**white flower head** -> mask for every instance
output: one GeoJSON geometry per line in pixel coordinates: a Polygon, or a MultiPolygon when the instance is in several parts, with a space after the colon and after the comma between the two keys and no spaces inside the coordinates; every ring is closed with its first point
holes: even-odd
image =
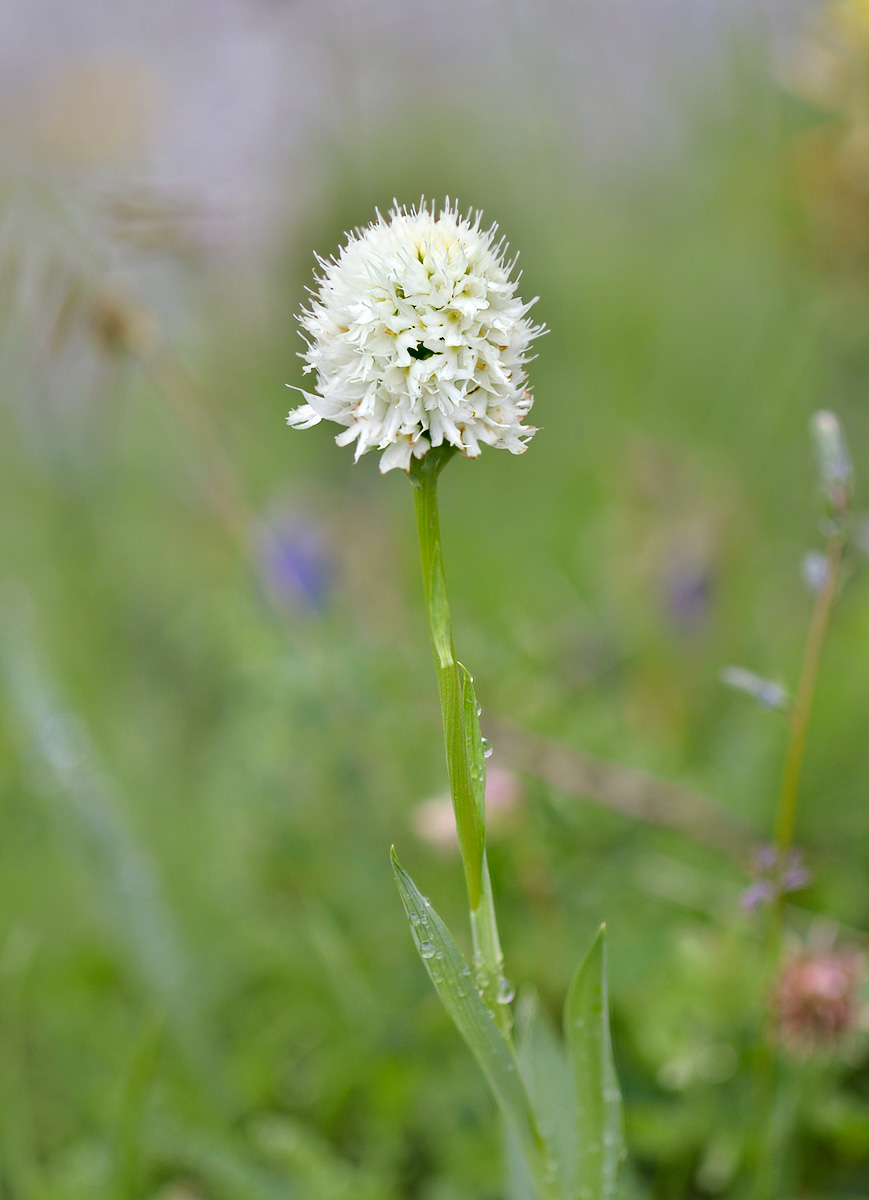
{"type": "Polygon", "coordinates": [[[320,262],[323,272],[309,307],[299,316],[307,337],[306,372],[317,372],[317,393],[302,392],[308,402],[289,413],[288,424],[305,429],[326,418],[344,427],[335,439],[340,446],[356,441],[356,459],[373,447],[384,450],[379,470],[410,469],[412,458],[421,458],[429,449],[446,443],[475,458],[485,444],[521,454],[536,430],[522,423],[534,403],[525,383],[530,342],[544,330],[526,318],[530,307],[516,295],[518,279],[511,279],[514,263],[505,263],[505,242],[495,242],[497,226],[483,231],[480,212],[463,217],[449,199],[437,217],[434,205],[408,209],[396,205],[386,219],[380,213],[368,228],[352,233],[335,258],[320,262]]]}

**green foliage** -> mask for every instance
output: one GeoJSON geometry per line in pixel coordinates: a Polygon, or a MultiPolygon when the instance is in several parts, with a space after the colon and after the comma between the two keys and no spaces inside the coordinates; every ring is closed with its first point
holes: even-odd
{"type": "Polygon", "coordinates": [[[461,704],[466,752],[474,800],[479,814],[480,824],[485,828],[485,798],[486,770],[485,749],[480,727],[478,705],[472,679],[466,667],[461,663],[457,663],[460,683],[461,704]]]}
{"type": "Polygon", "coordinates": [[[565,1007],[565,1037],[571,1061],[535,1006],[525,1021],[518,1064],[510,1041],[498,1029],[478,992],[470,969],[443,922],[400,865],[392,849],[393,870],[417,949],[442,1003],[482,1069],[507,1124],[508,1175],[515,1198],[532,1189],[537,1200],[614,1200],[619,1165],[624,1155],[621,1101],[612,1054],[606,986],[605,939],[602,927],[574,978],[565,1007]]]}
{"type": "Polygon", "coordinates": [[[478,993],[472,973],[448,930],[428,901],[401,867],[393,849],[392,854],[393,870],[417,949],[444,1007],[479,1064],[507,1123],[520,1145],[524,1159],[540,1200],[561,1200],[561,1194],[554,1177],[554,1159],[542,1136],[523,1084],[512,1048],[499,1030],[478,993]]]}
{"type": "Polygon", "coordinates": [[[565,1038],[569,1050],[576,1093],[578,1176],[580,1181],[579,1200],[611,1200],[616,1194],[618,1168],[624,1153],[621,1098],[613,1058],[609,1024],[609,1009],[607,996],[605,928],[601,927],[584,961],[580,964],[567,997],[564,1018],[565,1038]]]}
{"type": "MultiPolygon", "coordinates": [[[[394,841],[455,930],[466,906],[457,856],[417,835],[416,804],[446,787],[407,482],[335,448],[328,430],[286,431],[284,381],[301,383],[289,319],[310,280],[312,256],[391,199],[453,191],[498,221],[522,255],[523,288],[550,329],[531,368],[540,433],[520,460],[494,452],[449,465],[442,513],[459,646],[475,674],[497,768],[517,766],[507,719],[569,749],[627,765],[713,799],[751,830],[769,829],[785,725],[719,685],[720,667],[734,662],[793,687],[812,603],[798,581],[803,551],[820,546],[808,417],[822,403],[840,413],[854,459],[856,535],[869,477],[869,307],[864,267],[851,255],[843,272],[815,252],[794,180],[791,108],[774,88],[758,83],[746,108],[695,104],[684,149],[652,154],[615,177],[578,169],[567,141],[550,157],[536,130],[510,130],[516,154],[504,165],[488,154],[489,130],[402,128],[398,117],[332,180],[262,282],[278,316],[258,325],[203,275],[182,290],[207,336],[166,332],[203,381],[202,412],[227,446],[258,526],[241,551],[210,502],[211,465],[161,390],[132,363],[98,358],[94,385],[74,399],[39,330],[40,377],[0,379],[0,1194],[3,1200],[107,1200],[128,1183],[137,1200],[235,1200],[244,1195],[330,1200],[342,1191],[384,1200],[499,1200],[502,1150],[486,1088],[410,951],[384,850],[394,841]],[[322,585],[265,584],[257,534],[287,512],[315,535],[330,564],[322,585]]],[[[539,1020],[553,1025],[589,931],[608,921],[610,1003],[634,1174],[619,1183],[630,1200],[733,1200],[745,1191],[753,1048],[763,967],[758,924],[739,910],[748,875],[731,853],[608,809],[594,788],[536,768],[523,773],[521,801],[499,830],[492,817],[489,855],[512,981],[537,987],[539,1020]]],[[[866,683],[869,582],[856,536],[816,695],[796,836],[815,876],[790,918],[796,934],[869,944],[866,683]]],[[[812,1064],[786,1115],[799,1194],[834,1200],[868,1195],[869,1077],[864,1040],[812,1064]]],[[[516,1057],[541,1132],[564,1163],[565,1068],[519,1010],[516,1057]]]]}
{"type": "Polygon", "coordinates": [[[577,1196],[579,1183],[578,1165],[580,1148],[577,1121],[577,1099],[573,1076],[563,1045],[536,998],[530,995],[523,999],[520,1012],[518,1058],[522,1076],[543,1136],[551,1147],[563,1193],[569,1197],[577,1196]]]}

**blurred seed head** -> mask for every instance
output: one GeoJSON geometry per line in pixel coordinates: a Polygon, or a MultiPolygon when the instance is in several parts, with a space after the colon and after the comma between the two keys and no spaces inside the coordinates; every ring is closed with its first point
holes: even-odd
{"type": "Polygon", "coordinates": [[[204,249],[203,207],[177,194],[179,189],[150,181],[161,132],[162,68],[159,60],[142,58],[134,51],[107,51],[54,63],[52,69],[22,80],[11,105],[0,95],[0,176],[0,356],[4,361],[4,386],[34,459],[52,463],[56,455],[74,453],[91,460],[109,425],[90,421],[114,392],[118,359],[126,353],[149,356],[158,342],[157,326],[138,297],[147,296],[147,308],[178,320],[175,277],[180,259],[187,261],[204,249]]]}
{"type": "Polygon", "coordinates": [[[110,288],[100,288],[91,297],[87,314],[93,334],[98,343],[109,353],[127,352],[146,360],[158,347],[160,340],[159,328],[153,317],[131,299],[110,288]]]}
{"type": "Polygon", "coordinates": [[[783,965],[777,984],[774,997],[776,1026],[780,1040],[792,1052],[804,1054],[820,1050],[829,1052],[837,1050],[849,1035],[857,1029],[861,1015],[859,989],[864,973],[864,961],[855,951],[846,951],[818,954],[803,952],[791,956],[783,965]]]}

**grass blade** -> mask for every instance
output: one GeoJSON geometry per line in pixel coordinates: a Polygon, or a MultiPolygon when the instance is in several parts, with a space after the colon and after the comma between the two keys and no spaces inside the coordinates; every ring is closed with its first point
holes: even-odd
{"type": "Polygon", "coordinates": [[[616,1180],[620,1162],[624,1155],[622,1105],[613,1059],[609,1023],[606,977],[605,926],[601,927],[585,959],[578,968],[568,995],[565,1011],[565,1036],[574,1074],[577,1104],[578,1200],[611,1200],[616,1194],[616,1180]]]}
{"type": "Polygon", "coordinates": [[[518,1069],[512,1047],[500,1033],[478,993],[469,967],[445,925],[399,863],[393,848],[392,860],[396,881],[417,947],[442,1003],[483,1071],[502,1113],[521,1149],[540,1200],[565,1200],[555,1177],[554,1166],[541,1135],[518,1069]]]}
{"type": "Polygon", "coordinates": [[[481,828],[485,830],[485,801],[486,765],[484,745],[480,727],[478,708],[472,677],[462,663],[456,663],[460,681],[462,715],[466,750],[471,786],[481,828]]]}
{"type": "Polygon", "coordinates": [[[542,1135],[555,1159],[563,1192],[568,1196],[575,1196],[577,1187],[577,1110],[572,1067],[560,1038],[534,994],[524,997],[520,1006],[518,1025],[518,1058],[520,1071],[542,1135]]]}
{"type": "Polygon", "coordinates": [[[517,1138],[510,1127],[502,1119],[501,1124],[506,1200],[537,1200],[535,1187],[517,1138]]]}

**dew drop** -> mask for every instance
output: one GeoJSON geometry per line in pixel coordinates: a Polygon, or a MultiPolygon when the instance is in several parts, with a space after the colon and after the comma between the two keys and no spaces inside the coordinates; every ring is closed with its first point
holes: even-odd
{"type": "Polygon", "coordinates": [[[483,752],[486,759],[490,758],[493,753],[493,747],[491,743],[487,738],[482,738],[482,744],[483,752]]]}
{"type": "Polygon", "coordinates": [[[515,997],[515,988],[511,981],[506,978],[502,977],[499,982],[496,996],[496,1000],[499,1005],[505,1005],[510,1003],[515,997]]]}
{"type": "Polygon", "coordinates": [[[427,959],[431,959],[435,953],[435,949],[434,945],[431,941],[425,940],[419,943],[419,952],[422,958],[427,959]]]}

